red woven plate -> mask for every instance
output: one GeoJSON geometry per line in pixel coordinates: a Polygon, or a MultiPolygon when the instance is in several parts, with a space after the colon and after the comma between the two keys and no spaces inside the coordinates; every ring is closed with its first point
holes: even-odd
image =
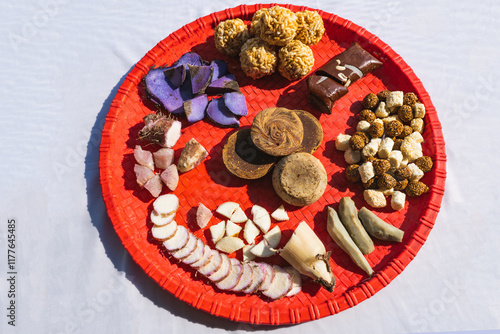
{"type": "MultiPolygon", "coordinates": [[[[408,65],[391,48],[365,29],[335,15],[318,11],[324,20],[326,32],[319,44],[312,46],[316,69],[356,41],[384,62],[383,66],[350,86],[349,93],[337,102],[334,115],[319,114],[309,106],[304,80],[290,83],[277,74],[255,81],[246,77],[239,68],[238,60],[225,57],[214,48],[213,29],[222,20],[239,17],[249,23],[255,11],[268,5],[241,6],[201,17],[168,36],[143,57],[128,75],[111,105],[102,134],[100,153],[100,174],[104,200],[112,223],[124,246],[144,271],[160,285],[178,298],[201,310],[236,321],[273,325],[304,322],[331,315],[353,306],[372,296],[400,274],[422,246],[434,224],[444,192],[446,156],[441,128],[436,112],[424,87],[408,65]],[[279,225],[283,231],[282,245],[288,240],[294,228],[303,220],[310,224],[332,254],[331,264],[338,283],[331,294],[305,278],[302,292],[292,298],[270,301],[261,296],[230,293],[218,290],[190,268],[170,258],[151,237],[148,217],[153,199],[146,190],[140,189],[135,180],[133,150],[136,144],[141,144],[137,139],[143,117],[152,111],[141,97],[140,82],[151,66],[170,65],[187,51],[196,51],[206,60],[224,59],[235,74],[248,101],[249,115],[241,120],[242,126],[250,125],[254,115],[264,108],[276,106],[307,110],[318,116],[324,130],[324,141],[315,155],[324,165],[330,178],[324,196],[317,202],[304,208],[286,207],[290,215],[290,220],[279,225]],[[366,257],[376,272],[370,279],[333,243],[326,230],[326,207],[331,204],[336,208],[340,197],[352,196],[359,208],[365,204],[362,198],[362,187],[358,184],[349,184],[342,173],[346,165],[342,152],[335,150],[334,139],[340,133],[354,133],[356,123],[354,114],[359,108],[359,102],[369,92],[377,92],[384,89],[414,91],[426,107],[423,153],[432,157],[435,163],[433,170],[421,180],[430,186],[430,192],[418,198],[410,198],[404,210],[395,212],[389,209],[376,212],[384,219],[405,231],[403,243],[395,244],[376,241],[376,250],[366,257]]],[[[226,171],[221,158],[222,147],[227,137],[235,129],[222,129],[203,121],[190,125],[184,122],[183,135],[175,146],[177,157],[186,142],[194,136],[209,152],[209,157],[196,169],[181,175],[179,185],[175,192],[181,204],[175,221],[187,226],[199,237],[207,241],[207,232],[195,228],[192,218],[193,209],[201,202],[214,211],[219,204],[228,201],[237,201],[248,214],[253,204],[260,204],[271,212],[282,203],[272,189],[270,175],[258,180],[248,181],[235,178],[226,171]]],[[[276,256],[265,260],[278,264],[283,260],[276,256]]],[[[294,12],[309,8],[285,5],[294,12]]],[[[220,220],[212,218],[211,225],[220,220]]]]}

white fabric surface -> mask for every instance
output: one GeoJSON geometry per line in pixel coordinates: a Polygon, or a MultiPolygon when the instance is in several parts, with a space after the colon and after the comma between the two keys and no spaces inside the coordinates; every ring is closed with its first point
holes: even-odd
{"type": "Polygon", "coordinates": [[[500,269],[498,260],[500,231],[498,129],[500,122],[499,67],[500,2],[494,1],[366,1],[331,1],[323,0],[292,2],[335,13],[364,27],[377,35],[403,57],[422,81],[437,108],[445,136],[448,159],[445,197],[434,228],[415,260],[387,287],[368,300],[339,314],[299,325],[283,327],[263,327],[227,321],[199,311],[176,299],[146,276],[125,250],[111,225],[104,206],[98,176],[98,148],[103,121],[111,102],[126,74],[143,55],[165,36],[197,18],[222,9],[239,5],[237,1],[115,1],[22,0],[4,3],[0,12],[0,143],[2,150],[0,161],[0,333],[214,333],[246,331],[284,333],[403,333],[500,329],[500,269]],[[16,219],[17,327],[8,326],[7,220],[16,219]]]}

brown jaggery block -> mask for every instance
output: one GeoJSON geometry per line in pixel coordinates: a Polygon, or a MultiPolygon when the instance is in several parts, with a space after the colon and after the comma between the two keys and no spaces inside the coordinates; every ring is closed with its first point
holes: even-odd
{"type": "Polygon", "coordinates": [[[349,145],[352,150],[358,151],[362,149],[363,149],[366,144],[366,142],[364,138],[360,135],[354,134],[349,140],[349,145]]]}
{"type": "Polygon", "coordinates": [[[408,180],[406,179],[402,179],[400,180],[396,179],[396,185],[394,187],[394,191],[404,191],[408,184],[408,180]]]}
{"type": "Polygon", "coordinates": [[[372,163],[374,169],[375,175],[380,175],[378,176],[385,174],[391,167],[390,163],[388,160],[384,159],[375,159],[372,163]]]}
{"type": "Polygon", "coordinates": [[[406,166],[401,166],[395,170],[394,174],[397,179],[408,179],[411,177],[411,173],[410,169],[406,166]]]}
{"type": "Polygon", "coordinates": [[[378,96],[379,101],[383,101],[385,102],[388,95],[389,95],[390,91],[391,90],[384,90],[377,93],[377,98],[378,96]]]}
{"type": "Polygon", "coordinates": [[[401,138],[396,138],[395,137],[394,142],[393,150],[400,150],[402,142],[403,142],[403,139],[401,138]]]}
{"type": "Polygon", "coordinates": [[[379,138],[383,136],[384,132],[384,127],[383,123],[379,123],[375,122],[371,124],[367,131],[368,135],[372,138],[379,138]]]}
{"type": "Polygon", "coordinates": [[[403,130],[399,136],[396,137],[399,138],[404,139],[404,138],[414,132],[412,127],[408,125],[404,125],[403,128],[403,130]]]}
{"type": "Polygon", "coordinates": [[[320,123],[316,117],[310,113],[306,111],[302,110],[293,110],[297,115],[302,122],[303,130],[303,138],[301,143],[297,150],[299,152],[314,153],[318,149],[322,142],[323,138],[323,129],[320,123]]]}
{"type": "Polygon", "coordinates": [[[385,190],[393,188],[397,183],[396,179],[392,176],[389,174],[386,173],[377,178],[377,185],[380,190],[385,190]]]}

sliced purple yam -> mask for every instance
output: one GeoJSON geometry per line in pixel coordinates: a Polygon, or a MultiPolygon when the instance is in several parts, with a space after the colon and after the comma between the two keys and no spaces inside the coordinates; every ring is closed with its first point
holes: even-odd
{"type": "Polygon", "coordinates": [[[206,110],[208,117],[216,124],[222,127],[239,127],[239,122],[235,115],[231,113],[231,112],[225,105],[223,98],[219,98],[215,99],[212,99],[209,103],[206,110]]]}
{"type": "Polygon", "coordinates": [[[234,74],[227,74],[209,84],[205,91],[208,94],[222,94],[230,92],[240,92],[239,85],[234,74]]]}
{"type": "Polygon", "coordinates": [[[203,94],[195,97],[188,101],[184,102],[184,111],[189,122],[192,123],[202,120],[205,116],[206,109],[209,102],[207,94],[203,94]]]}
{"type": "Polygon", "coordinates": [[[228,67],[226,62],[218,59],[216,59],[210,63],[210,65],[213,69],[212,82],[228,74],[229,74],[228,67]]]}
{"type": "Polygon", "coordinates": [[[213,70],[212,66],[196,66],[188,64],[191,79],[192,91],[193,95],[199,94],[203,94],[207,86],[210,84],[212,76],[213,70]]]}
{"type": "Polygon", "coordinates": [[[224,95],[224,99],[226,107],[234,114],[238,116],[245,116],[248,114],[248,110],[245,96],[241,93],[239,92],[229,92],[224,95]]]}
{"type": "Polygon", "coordinates": [[[174,66],[182,65],[184,66],[187,71],[188,69],[188,65],[200,66],[204,65],[204,62],[199,55],[193,52],[188,52],[184,54],[174,63],[174,66]]]}
{"type": "Polygon", "coordinates": [[[166,68],[164,72],[165,77],[170,83],[174,88],[179,88],[183,83],[186,77],[186,68],[182,65],[176,65],[178,66],[174,66],[166,68]]]}
{"type": "Polygon", "coordinates": [[[165,78],[164,69],[160,68],[151,69],[145,77],[144,81],[147,92],[154,102],[158,103],[159,105],[163,107],[167,110],[173,113],[180,108],[182,109],[183,103],[180,88],[174,89],[165,78]]]}

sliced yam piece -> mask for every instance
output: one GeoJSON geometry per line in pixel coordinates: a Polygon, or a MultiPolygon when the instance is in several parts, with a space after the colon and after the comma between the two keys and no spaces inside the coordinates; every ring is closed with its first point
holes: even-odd
{"type": "Polygon", "coordinates": [[[193,52],[186,52],[175,62],[173,66],[185,65],[184,66],[187,71],[189,63],[191,65],[200,66],[204,63],[202,59],[197,53],[193,52]]]}
{"type": "Polygon", "coordinates": [[[188,64],[189,71],[191,80],[192,92],[195,95],[204,93],[206,88],[211,82],[213,71],[213,67],[205,65],[194,65],[188,64]]]}
{"type": "Polygon", "coordinates": [[[285,295],[288,297],[294,296],[302,290],[302,280],[299,272],[294,268],[290,266],[288,267],[283,268],[290,274],[292,282],[292,287],[288,293],[285,295]]]}
{"type": "Polygon", "coordinates": [[[206,109],[207,115],[212,122],[221,127],[239,127],[240,124],[238,119],[225,105],[223,98],[215,98],[210,101],[206,109]]]}
{"type": "Polygon", "coordinates": [[[262,269],[265,274],[264,278],[261,285],[259,286],[259,290],[262,291],[269,289],[274,278],[275,273],[274,268],[272,265],[262,262],[258,262],[259,266],[261,266],[262,269]]]}
{"type": "Polygon", "coordinates": [[[235,223],[242,223],[247,221],[248,219],[246,215],[242,209],[238,206],[231,215],[230,220],[235,223]]]}
{"type": "Polygon", "coordinates": [[[171,148],[162,148],[157,151],[153,153],[153,157],[155,166],[160,169],[165,169],[173,163],[174,159],[174,150],[171,148]]]}
{"type": "Polygon", "coordinates": [[[240,92],[240,88],[238,83],[234,74],[227,74],[213,81],[204,91],[208,94],[224,94],[230,92],[240,92]]]}
{"type": "Polygon", "coordinates": [[[207,94],[202,94],[184,102],[183,106],[186,117],[189,122],[192,123],[202,120],[205,116],[206,109],[209,101],[207,94]]]}
{"type": "Polygon", "coordinates": [[[166,195],[159,196],[153,203],[153,208],[156,213],[164,217],[176,212],[179,206],[179,201],[177,196],[173,194],[164,194],[166,195]]]}
{"type": "Polygon", "coordinates": [[[136,180],[140,187],[143,188],[147,182],[155,176],[155,174],[152,170],[147,167],[138,164],[134,164],[134,171],[136,176],[136,180]]]}
{"type": "Polygon", "coordinates": [[[248,263],[242,263],[242,272],[237,284],[230,290],[237,292],[242,291],[247,288],[249,287],[252,282],[253,276],[253,271],[252,266],[248,263]]]}
{"type": "Polygon", "coordinates": [[[161,226],[166,225],[173,221],[175,217],[176,213],[174,212],[166,216],[162,216],[158,214],[153,210],[150,215],[150,218],[152,223],[157,226],[161,226]]]}
{"type": "Polygon", "coordinates": [[[134,151],[134,157],[137,163],[140,165],[147,167],[151,170],[153,171],[155,168],[154,160],[153,158],[153,154],[149,151],[143,150],[141,146],[137,145],[136,144],[134,151]]]}
{"type": "Polygon", "coordinates": [[[285,221],[289,219],[289,217],[285,209],[284,210],[284,205],[282,205],[274,211],[271,215],[272,218],[278,221],[285,221]]]}
{"type": "Polygon", "coordinates": [[[177,188],[179,180],[179,176],[177,166],[173,164],[169,166],[160,174],[161,179],[166,186],[172,191],[173,191],[177,188]]]}
{"type": "Polygon", "coordinates": [[[166,80],[163,67],[149,70],[149,71],[144,78],[144,82],[147,94],[153,101],[158,104],[162,107],[171,112],[175,112],[179,109],[182,109],[182,100],[179,88],[175,88],[171,86],[170,82],[166,80]]]}
{"type": "Polygon", "coordinates": [[[199,273],[204,274],[202,275],[208,276],[217,270],[220,266],[222,262],[222,258],[221,254],[217,250],[211,249],[211,255],[209,261],[208,261],[202,266],[201,266],[197,269],[199,273]]]}
{"type": "Polygon", "coordinates": [[[191,233],[189,233],[189,235],[187,243],[181,248],[175,251],[172,251],[171,254],[175,259],[181,260],[186,257],[190,255],[194,250],[196,247],[197,241],[198,239],[191,233]]]}
{"type": "Polygon", "coordinates": [[[235,237],[239,236],[238,235],[242,229],[242,227],[236,224],[230,220],[229,219],[226,223],[226,236],[235,237]]]}
{"type": "Polygon", "coordinates": [[[197,269],[203,266],[208,263],[212,255],[212,250],[209,246],[204,244],[203,249],[203,254],[201,258],[197,261],[193,263],[190,264],[193,268],[197,269]]]}
{"type": "Polygon", "coordinates": [[[214,243],[215,244],[221,239],[224,237],[226,228],[226,223],[225,221],[221,221],[215,225],[213,225],[209,228],[211,235],[213,244],[214,243]]]}
{"type": "Polygon", "coordinates": [[[267,243],[266,240],[263,239],[250,250],[251,253],[258,257],[264,258],[269,257],[275,254],[276,250],[271,249],[267,243]]]}
{"type": "Polygon", "coordinates": [[[271,219],[269,214],[267,210],[261,206],[254,204],[251,211],[252,213],[252,219],[255,225],[257,225],[259,228],[263,233],[267,233],[271,225],[271,219]]]}
{"type": "Polygon", "coordinates": [[[222,280],[216,283],[216,285],[219,289],[224,290],[230,290],[234,288],[237,284],[241,276],[242,272],[242,267],[241,262],[234,258],[231,258],[231,268],[230,272],[228,276],[222,280]]]}
{"type": "Polygon", "coordinates": [[[277,266],[273,266],[275,274],[270,286],[265,290],[261,292],[268,297],[275,300],[283,297],[291,290],[292,286],[292,280],[290,274],[285,270],[281,267],[277,266]]]}
{"type": "Polygon", "coordinates": [[[235,202],[225,202],[221,204],[220,204],[216,210],[217,213],[229,219],[230,219],[232,215],[239,206],[239,204],[235,202]]]}
{"type": "Polygon", "coordinates": [[[248,244],[253,244],[255,240],[255,238],[260,234],[260,230],[249,218],[245,224],[244,231],[244,238],[248,244]]]}
{"type": "Polygon", "coordinates": [[[183,258],[182,257],[182,262],[186,264],[190,265],[198,261],[203,257],[205,245],[201,239],[197,238],[196,239],[196,243],[195,247],[191,253],[187,256],[183,258]]]}
{"type": "Polygon", "coordinates": [[[264,280],[266,273],[264,267],[261,266],[257,263],[253,261],[249,263],[251,267],[253,272],[252,275],[252,280],[249,286],[241,291],[245,293],[253,293],[257,291],[264,280]]]}
{"type": "Polygon", "coordinates": [[[281,229],[277,226],[276,226],[266,233],[263,237],[266,241],[269,247],[275,249],[278,245],[281,239],[281,229]]]}
{"type": "Polygon", "coordinates": [[[184,81],[186,77],[186,68],[182,65],[175,65],[177,66],[172,66],[165,69],[164,71],[164,75],[166,79],[170,82],[171,86],[175,88],[179,88],[182,84],[184,81]]]}
{"type": "Polygon", "coordinates": [[[207,208],[204,204],[200,203],[197,209],[196,216],[196,222],[199,227],[202,228],[206,227],[208,224],[213,215],[210,209],[207,208]]]}
{"type": "Polygon", "coordinates": [[[222,280],[228,276],[231,269],[231,262],[229,257],[225,254],[221,254],[221,258],[222,260],[221,264],[218,269],[208,276],[207,277],[210,281],[214,282],[218,282],[222,280]]]}
{"type": "Polygon", "coordinates": [[[149,180],[144,184],[144,188],[148,190],[153,197],[157,198],[161,193],[163,186],[163,184],[161,180],[160,175],[156,174],[154,177],[149,180]]]}
{"type": "Polygon", "coordinates": [[[164,136],[164,147],[168,148],[172,148],[176,143],[180,137],[181,136],[181,132],[182,124],[180,121],[173,121],[172,124],[164,136]]]}
{"type": "Polygon", "coordinates": [[[210,81],[214,82],[216,80],[229,73],[228,71],[228,67],[226,62],[218,59],[214,59],[210,64],[210,65],[213,69],[212,80],[210,81]]]}
{"type": "Polygon", "coordinates": [[[190,234],[188,230],[184,226],[180,225],[177,225],[175,234],[170,238],[164,241],[163,244],[166,249],[170,252],[172,252],[182,248],[188,243],[189,238],[190,234]]]}
{"type": "Polygon", "coordinates": [[[171,238],[176,234],[177,226],[176,222],[175,221],[171,221],[170,223],[160,226],[154,225],[151,229],[151,231],[153,238],[163,241],[167,240],[171,238]]]}
{"type": "Polygon", "coordinates": [[[254,260],[257,257],[252,253],[251,252],[252,247],[253,249],[254,244],[244,245],[242,252],[243,260],[244,261],[246,262],[254,260]]]}
{"type": "Polygon", "coordinates": [[[240,92],[229,92],[225,94],[224,95],[224,101],[226,106],[234,115],[241,116],[245,116],[248,114],[248,110],[245,96],[240,92]]]}
{"type": "Polygon", "coordinates": [[[225,236],[227,237],[224,237],[216,243],[216,248],[221,251],[229,254],[234,252],[244,247],[244,243],[242,239],[235,237],[225,236]]]}

